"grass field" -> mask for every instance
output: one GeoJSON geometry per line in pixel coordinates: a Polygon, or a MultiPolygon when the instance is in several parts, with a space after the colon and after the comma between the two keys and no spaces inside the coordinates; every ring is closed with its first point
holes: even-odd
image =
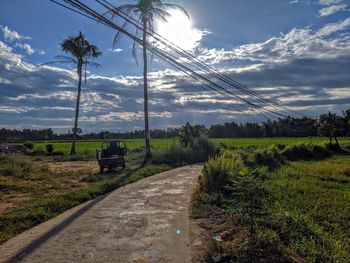
{"type": "Polygon", "coordinates": [[[194,207],[193,216],[200,219],[201,225],[205,222],[205,229],[213,236],[226,232],[227,239],[223,243],[212,242],[208,251],[209,257],[218,253],[230,255],[232,262],[254,262],[257,258],[264,259],[258,262],[349,262],[350,254],[350,155],[344,150],[337,152],[329,152],[326,147],[317,147],[310,145],[294,145],[281,149],[274,147],[227,151],[206,163],[200,182],[200,190],[198,194],[198,200],[194,207]],[[295,261],[296,257],[301,260],[295,261]]]}
{"type": "MultiPolygon", "coordinates": [[[[280,144],[289,145],[293,145],[303,143],[310,144],[308,143],[317,144],[321,144],[326,143],[330,140],[325,137],[307,137],[295,138],[285,137],[287,138],[281,137],[277,137],[273,138],[240,138],[234,139],[228,138],[220,139],[222,138],[212,139],[211,140],[218,143],[222,143],[228,146],[239,148],[245,148],[251,146],[265,146],[274,144],[276,145],[280,144]]],[[[346,143],[350,143],[350,138],[340,138],[339,141],[340,144],[346,143]]]]}
{"type": "Polygon", "coordinates": [[[271,178],[265,182],[266,189],[273,195],[275,201],[273,205],[269,207],[270,218],[265,224],[272,225],[275,231],[286,245],[295,252],[313,262],[349,262],[350,254],[350,156],[336,156],[322,161],[293,162],[284,166],[272,174],[271,178]]]}
{"type": "MultiPolygon", "coordinates": [[[[45,150],[45,145],[49,143],[54,145],[55,151],[65,152],[69,152],[71,147],[71,142],[68,141],[66,142],[44,141],[46,142],[36,142],[34,148],[34,150],[45,150]]],[[[102,146],[100,145],[104,142],[102,141],[78,141],[76,146],[77,148],[77,152],[91,151],[94,152],[102,146]]],[[[151,144],[153,148],[163,148],[169,146],[172,142],[176,140],[177,139],[152,139],[151,144]]],[[[128,149],[133,149],[144,145],[144,140],[142,139],[132,139],[128,140],[120,140],[124,142],[125,142],[126,145],[128,149]]]]}
{"type": "MultiPolygon", "coordinates": [[[[327,142],[329,138],[321,137],[308,137],[304,138],[236,138],[238,139],[230,138],[215,138],[210,140],[218,143],[222,143],[228,146],[240,148],[245,148],[251,146],[264,146],[274,144],[280,144],[291,145],[301,143],[308,143],[321,144],[327,142]]],[[[53,144],[55,148],[55,151],[66,152],[70,152],[71,142],[53,142],[47,141],[45,142],[39,142],[35,143],[35,150],[45,150],[45,145],[49,143],[53,144]]],[[[96,149],[100,148],[102,141],[77,141],[77,151],[79,152],[90,151],[95,152],[96,149]]],[[[172,144],[177,139],[175,138],[171,139],[151,139],[151,145],[155,148],[163,148],[168,146],[172,144]]],[[[128,149],[133,149],[144,145],[144,139],[132,139],[130,140],[123,140],[126,144],[128,149]]],[[[350,138],[340,138],[339,141],[341,143],[350,143],[350,138]]]]}

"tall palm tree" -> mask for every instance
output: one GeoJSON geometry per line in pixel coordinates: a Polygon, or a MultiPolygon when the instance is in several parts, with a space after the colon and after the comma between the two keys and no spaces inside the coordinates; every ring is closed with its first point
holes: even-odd
{"type": "Polygon", "coordinates": [[[75,115],[74,128],[72,129],[73,133],[73,137],[71,149],[70,154],[76,154],[76,145],[77,133],[79,132],[78,123],[79,112],[81,92],[83,70],[85,70],[85,82],[86,80],[86,69],[88,65],[99,66],[99,64],[88,60],[92,58],[96,58],[102,54],[96,46],[88,42],[80,31],[77,36],[73,36],[69,37],[63,41],[60,45],[61,49],[65,52],[70,54],[72,56],[56,56],[57,61],[52,61],[44,64],[53,64],[57,63],[62,64],[72,64],[76,67],[77,71],[78,79],[78,89],[76,102],[75,115]]]}
{"type": "MultiPolygon", "coordinates": [[[[144,90],[144,109],[145,131],[145,137],[146,159],[151,158],[150,139],[149,123],[148,112],[148,83],[147,74],[148,70],[147,51],[147,29],[153,31],[154,29],[154,24],[155,20],[159,20],[163,22],[167,22],[167,18],[171,16],[169,12],[166,11],[166,9],[175,9],[179,10],[189,17],[189,15],[186,10],[182,7],[178,5],[174,4],[165,3],[161,0],[135,0],[138,2],[134,4],[129,4],[118,6],[105,14],[109,16],[113,19],[118,17],[118,12],[121,11],[126,13],[135,18],[142,26],[142,38],[143,60],[143,68],[144,90]]],[[[134,41],[132,49],[132,53],[137,63],[136,52],[136,42],[134,41]]],[[[116,35],[114,41],[114,45],[115,45],[121,33],[120,30],[116,35]]],[[[123,25],[124,29],[128,24],[127,20],[123,25]]],[[[140,33],[136,28],[136,34],[140,33]]]]}

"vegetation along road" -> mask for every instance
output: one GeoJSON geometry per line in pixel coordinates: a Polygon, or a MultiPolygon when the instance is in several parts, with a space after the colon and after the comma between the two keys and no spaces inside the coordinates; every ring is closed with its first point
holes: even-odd
{"type": "Polygon", "coordinates": [[[122,262],[189,262],[191,257],[189,233],[189,226],[191,195],[197,182],[202,166],[198,165],[191,165],[164,172],[159,174],[122,187],[110,193],[80,205],[62,214],[57,217],[19,235],[0,246],[0,262],[122,262]]]}

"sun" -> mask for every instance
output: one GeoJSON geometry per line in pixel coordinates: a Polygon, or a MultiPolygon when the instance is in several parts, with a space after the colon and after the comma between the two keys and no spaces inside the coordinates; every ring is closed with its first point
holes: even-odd
{"type": "Polygon", "coordinates": [[[171,16],[167,18],[167,22],[163,22],[157,21],[157,31],[160,35],[183,49],[188,50],[193,50],[198,46],[200,41],[202,37],[202,31],[193,28],[191,20],[184,14],[178,10],[172,9],[167,11],[171,16]]]}

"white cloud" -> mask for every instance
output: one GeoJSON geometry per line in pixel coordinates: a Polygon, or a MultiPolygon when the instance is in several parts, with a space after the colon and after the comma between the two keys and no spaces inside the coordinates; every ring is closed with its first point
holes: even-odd
{"type": "Polygon", "coordinates": [[[23,43],[23,40],[28,40],[32,39],[31,37],[22,35],[19,33],[15,31],[10,29],[6,26],[4,26],[0,25],[0,29],[2,30],[5,41],[5,42],[9,43],[14,47],[16,47],[25,50],[25,52],[29,55],[36,53],[43,55],[46,53],[42,50],[38,49],[34,49],[31,45],[27,43],[23,43]]]}
{"type": "Polygon", "coordinates": [[[235,65],[236,70],[247,65],[239,66],[243,61],[253,65],[249,70],[260,69],[261,63],[266,64],[284,63],[291,59],[311,57],[315,58],[330,57],[335,57],[344,54],[349,54],[350,46],[350,33],[344,31],[350,27],[350,18],[339,22],[327,24],[315,31],[311,30],[309,27],[303,28],[294,28],[286,34],[273,37],[263,42],[254,43],[242,45],[232,50],[216,49],[201,49],[201,54],[199,58],[211,64],[217,64],[229,61],[239,63],[235,65]],[[340,33],[333,37],[329,37],[336,33],[340,33]]]}
{"type": "Polygon", "coordinates": [[[0,84],[11,84],[12,82],[10,80],[0,77],[0,84]]]}
{"type": "Polygon", "coordinates": [[[31,39],[31,37],[22,35],[17,32],[13,30],[10,30],[6,25],[5,27],[0,25],[0,27],[3,33],[5,40],[5,41],[9,41],[11,42],[17,40],[27,40],[31,39]]]}
{"type": "MultiPolygon", "coordinates": [[[[330,105],[343,105],[345,100],[349,101],[348,85],[350,77],[346,70],[349,68],[350,46],[350,18],[343,21],[325,25],[317,30],[308,28],[294,29],[286,34],[273,37],[263,42],[246,44],[230,50],[220,49],[201,49],[203,59],[210,63],[216,63],[221,67],[220,71],[250,87],[266,97],[283,100],[287,106],[296,109],[304,109],[308,107],[315,111],[321,111],[330,105]],[[337,89],[337,96],[330,97],[333,88],[337,89]],[[232,64],[237,61],[244,61],[244,64],[232,64]],[[222,67],[224,62],[229,62],[227,68],[222,67]]],[[[37,67],[23,60],[23,56],[15,53],[13,48],[0,41],[0,112],[1,126],[6,127],[36,128],[49,127],[65,132],[73,124],[76,91],[77,72],[49,66],[37,67]]],[[[167,69],[162,71],[149,73],[150,110],[152,128],[164,128],[185,123],[189,121],[206,124],[222,122],[230,120],[245,121],[255,114],[254,110],[241,102],[231,100],[211,91],[203,91],[196,82],[175,71],[167,69]]],[[[110,77],[91,74],[84,85],[81,100],[81,115],[79,126],[86,132],[102,129],[119,130],[131,130],[143,126],[143,97],[142,76],[120,76],[110,77]]]]}
{"type": "Polygon", "coordinates": [[[36,52],[35,51],[29,44],[21,44],[17,43],[15,46],[25,50],[28,55],[31,55],[36,52]]]}
{"type": "Polygon", "coordinates": [[[338,4],[344,1],[342,0],[319,0],[319,3],[322,5],[331,5],[338,4]]]}
{"type": "Polygon", "coordinates": [[[115,53],[119,53],[123,51],[123,49],[119,48],[115,48],[117,49],[108,49],[109,52],[115,53]]]}
{"type": "Polygon", "coordinates": [[[335,13],[340,11],[344,11],[347,10],[347,6],[346,4],[343,4],[339,5],[332,5],[324,8],[320,10],[319,11],[319,16],[322,17],[329,16],[335,13]]]}

